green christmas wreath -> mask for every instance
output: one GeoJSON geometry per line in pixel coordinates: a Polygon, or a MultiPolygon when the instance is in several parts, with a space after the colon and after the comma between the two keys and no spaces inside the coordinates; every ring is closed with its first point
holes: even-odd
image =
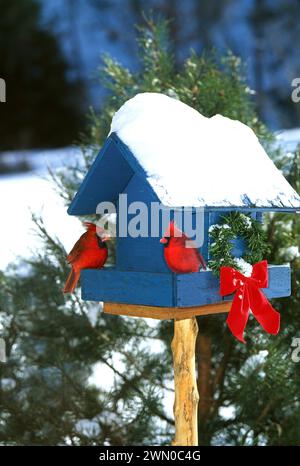
{"type": "Polygon", "coordinates": [[[232,212],[229,214],[221,216],[220,223],[211,225],[209,229],[210,240],[209,249],[209,255],[211,258],[208,263],[208,265],[215,275],[219,275],[220,266],[229,266],[237,269],[246,275],[250,275],[253,264],[264,259],[269,250],[269,246],[266,240],[266,235],[260,222],[248,215],[238,212],[232,212]],[[232,254],[232,250],[234,246],[234,241],[239,238],[245,241],[246,246],[244,254],[239,258],[235,258],[232,254]]]}

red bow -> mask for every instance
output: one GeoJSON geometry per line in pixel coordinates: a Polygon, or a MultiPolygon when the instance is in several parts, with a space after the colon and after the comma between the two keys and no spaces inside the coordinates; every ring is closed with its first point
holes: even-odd
{"type": "Polygon", "coordinates": [[[276,335],[280,327],[280,315],[271,305],[260,289],[268,287],[268,276],[267,261],[265,260],[254,264],[251,276],[247,277],[240,273],[239,271],[227,266],[220,267],[220,291],[221,297],[230,294],[236,291],[227,320],[227,324],[232,332],[241,342],[245,343],[243,335],[248,319],[250,310],[267,333],[276,335]]]}

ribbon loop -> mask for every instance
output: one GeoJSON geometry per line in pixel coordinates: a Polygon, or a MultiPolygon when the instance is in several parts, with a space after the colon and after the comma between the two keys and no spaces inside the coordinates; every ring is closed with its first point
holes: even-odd
{"type": "Polygon", "coordinates": [[[260,289],[268,287],[268,274],[267,261],[265,260],[255,264],[253,267],[251,277],[246,277],[237,270],[233,268],[225,266],[220,268],[220,293],[222,297],[236,292],[232,304],[227,320],[227,323],[231,331],[241,342],[245,343],[243,335],[249,316],[250,309],[254,316],[267,333],[276,335],[280,327],[280,315],[271,305],[260,289]]]}

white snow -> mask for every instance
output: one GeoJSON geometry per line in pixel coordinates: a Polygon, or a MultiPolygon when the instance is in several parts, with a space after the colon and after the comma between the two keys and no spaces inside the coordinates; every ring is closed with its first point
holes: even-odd
{"type": "Polygon", "coordinates": [[[293,207],[300,208],[300,198],[273,163],[266,153],[252,130],[240,122],[218,115],[208,118],[180,101],[159,93],[142,93],[127,101],[114,115],[111,126],[111,132],[116,132],[119,137],[129,148],[147,173],[149,182],[163,204],[169,206],[193,206],[197,207],[212,206],[222,207],[231,206],[245,206],[254,205],[258,207],[293,207]]]}
{"type": "Polygon", "coordinates": [[[10,262],[14,262],[18,256],[29,258],[42,247],[35,232],[32,220],[32,213],[41,214],[47,228],[51,235],[58,237],[68,251],[83,231],[81,223],[78,219],[67,215],[65,206],[59,195],[55,192],[53,184],[47,173],[47,166],[54,168],[60,166],[67,158],[75,155],[73,149],[66,148],[59,151],[43,151],[26,154],[31,160],[35,159],[33,165],[36,171],[25,174],[0,176],[1,208],[1,220],[0,241],[2,245],[0,259],[0,269],[4,269],[10,262]]]}
{"type": "Polygon", "coordinates": [[[252,273],[252,269],[253,269],[252,265],[247,262],[242,258],[234,258],[235,262],[242,272],[246,277],[250,277],[252,273]]]}
{"type": "Polygon", "coordinates": [[[233,404],[229,406],[221,406],[218,410],[220,417],[224,419],[225,420],[235,419],[236,415],[236,409],[233,404]]]}
{"type": "Polygon", "coordinates": [[[212,233],[214,230],[222,227],[220,224],[214,224],[210,226],[208,230],[209,233],[212,233]]]}
{"type": "Polygon", "coordinates": [[[300,143],[300,128],[293,128],[291,129],[278,131],[276,137],[278,146],[280,147],[287,152],[292,151],[292,152],[296,150],[296,149],[300,143]]]}
{"type": "Polygon", "coordinates": [[[299,257],[300,257],[300,251],[298,246],[291,246],[284,250],[283,249],[283,253],[285,253],[286,257],[289,261],[291,261],[299,257]]]}
{"type": "Polygon", "coordinates": [[[94,437],[99,435],[100,431],[100,424],[97,419],[97,417],[91,420],[89,419],[82,419],[76,422],[75,428],[77,432],[78,432],[82,435],[84,435],[90,437],[94,437]]]}
{"type": "Polygon", "coordinates": [[[39,149],[29,150],[9,151],[1,152],[1,162],[11,168],[17,167],[20,162],[26,162],[31,169],[38,173],[38,172],[44,174],[48,166],[53,170],[59,167],[62,167],[63,164],[68,163],[68,159],[73,160],[81,156],[81,151],[79,147],[73,146],[54,149],[39,149]]]}
{"type": "Polygon", "coordinates": [[[252,223],[250,218],[248,216],[244,216],[244,222],[246,225],[247,229],[250,229],[252,227],[252,223]]]}

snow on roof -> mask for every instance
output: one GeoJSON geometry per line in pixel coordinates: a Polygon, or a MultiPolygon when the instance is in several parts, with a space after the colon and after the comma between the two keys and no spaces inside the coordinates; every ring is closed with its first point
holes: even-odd
{"type": "Polygon", "coordinates": [[[148,181],[164,205],[171,206],[213,206],[217,207],[238,206],[277,207],[300,208],[300,198],[269,158],[252,130],[240,122],[218,115],[208,118],[180,101],[158,93],[142,93],[127,101],[115,114],[112,121],[111,129],[129,148],[146,172],[148,181]]]}

